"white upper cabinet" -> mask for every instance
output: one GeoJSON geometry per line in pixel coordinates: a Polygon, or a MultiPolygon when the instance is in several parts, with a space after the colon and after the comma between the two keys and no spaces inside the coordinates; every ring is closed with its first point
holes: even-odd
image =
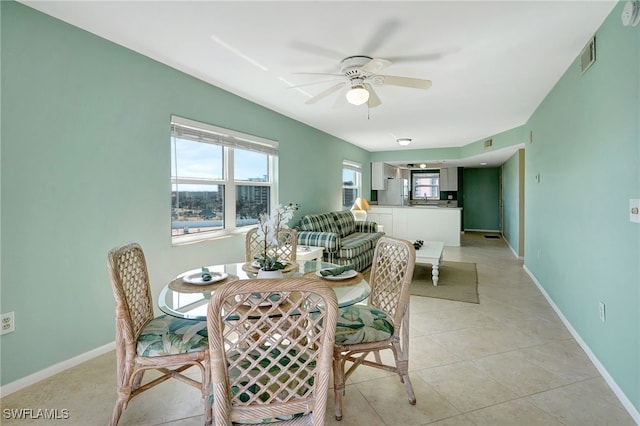
{"type": "Polygon", "coordinates": [[[440,169],[440,191],[458,191],[458,173],[456,167],[451,167],[449,168],[444,168],[440,169]]]}
{"type": "Polygon", "coordinates": [[[371,165],[371,190],[387,190],[387,179],[384,172],[384,163],[380,162],[373,162],[371,165]]]}
{"type": "Polygon", "coordinates": [[[393,166],[386,164],[382,162],[371,162],[371,190],[387,190],[387,180],[390,178],[394,178],[401,177],[399,174],[399,169],[393,166]]]}

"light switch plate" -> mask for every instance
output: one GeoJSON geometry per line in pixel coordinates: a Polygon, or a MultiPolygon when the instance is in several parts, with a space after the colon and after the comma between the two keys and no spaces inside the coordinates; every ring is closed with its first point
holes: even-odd
{"type": "Polygon", "coordinates": [[[631,222],[640,223],[640,199],[630,199],[629,202],[629,210],[630,220],[631,222]]]}

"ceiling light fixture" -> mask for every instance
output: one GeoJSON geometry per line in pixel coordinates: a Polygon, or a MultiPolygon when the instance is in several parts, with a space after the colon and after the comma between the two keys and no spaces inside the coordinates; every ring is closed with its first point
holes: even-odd
{"type": "Polygon", "coordinates": [[[410,144],[412,140],[411,138],[398,138],[397,141],[398,144],[402,146],[406,146],[410,144]]]}
{"type": "Polygon", "coordinates": [[[359,105],[363,104],[367,102],[369,98],[369,92],[365,89],[363,85],[357,85],[359,84],[353,86],[346,94],[346,98],[348,102],[354,105],[359,105]]]}

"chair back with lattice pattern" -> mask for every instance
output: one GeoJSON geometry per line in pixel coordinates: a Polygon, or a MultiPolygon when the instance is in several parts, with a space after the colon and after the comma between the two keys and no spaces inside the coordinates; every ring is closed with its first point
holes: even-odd
{"type": "Polygon", "coordinates": [[[108,269],[112,288],[116,304],[116,339],[123,339],[128,343],[135,343],[142,329],[154,318],[153,306],[146,260],[141,246],[137,243],[130,243],[113,249],[108,252],[108,269]]]}
{"type": "MultiPolygon", "coordinates": [[[[278,231],[278,247],[268,247],[269,255],[274,255],[277,251],[279,259],[294,262],[296,261],[297,239],[297,232],[293,229],[285,228],[278,231]]],[[[256,259],[262,257],[264,250],[264,240],[258,236],[258,228],[253,228],[246,234],[245,245],[245,262],[249,263],[256,259]]]]}
{"type": "Polygon", "coordinates": [[[378,242],[375,249],[370,278],[371,292],[368,304],[385,312],[391,316],[396,326],[401,323],[410,296],[409,289],[415,264],[415,249],[411,243],[407,241],[383,236],[378,242]]]}
{"type": "Polygon", "coordinates": [[[324,423],[328,385],[330,380],[337,311],[337,300],[334,292],[322,281],[302,278],[240,280],[223,285],[211,297],[207,316],[212,377],[215,425],[226,425],[232,422],[259,422],[265,419],[291,419],[320,426],[324,423]]]}

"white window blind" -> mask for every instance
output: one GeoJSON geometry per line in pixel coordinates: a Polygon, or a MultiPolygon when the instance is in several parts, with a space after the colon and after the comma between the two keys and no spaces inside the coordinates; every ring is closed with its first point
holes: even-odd
{"type": "Polygon", "coordinates": [[[246,134],[202,123],[197,122],[184,118],[176,116],[172,116],[171,120],[172,132],[173,136],[178,138],[213,144],[263,153],[274,156],[278,156],[278,142],[256,136],[246,134]]]}

